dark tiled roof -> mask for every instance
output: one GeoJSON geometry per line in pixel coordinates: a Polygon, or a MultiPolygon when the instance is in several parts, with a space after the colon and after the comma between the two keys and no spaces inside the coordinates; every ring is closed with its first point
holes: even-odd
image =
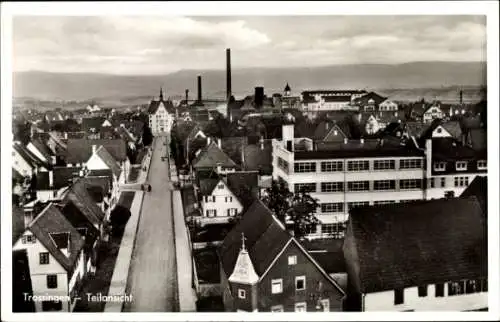
{"type": "Polygon", "coordinates": [[[22,144],[18,143],[13,143],[13,148],[28,164],[33,167],[41,167],[48,168],[48,165],[37,157],[24,146],[22,144]]]}
{"type": "Polygon", "coordinates": [[[59,189],[72,184],[72,179],[78,177],[80,173],[81,167],[54,167],[52,171],[53,171],[53,187],[50,187],[50,182],[49,178],[50,176],[50,171],[38,172],[37,177],[37,190],[48,190],[59,189]]]}
{"type": "Polygon", "coordinates": [[[73,202],[88,219],[92,224],[96,226],[100,225],[104,218],[104,214],[98,206],[90,194],[88,190],[89,184],[84,178],[80,178],[72,185],[67,193],[63,199],[62,203],[73,202]]]}
{"type": "Polygon", "coordinates": [[[238,172],[228,173],[226,179],[228,185],[230,190],[234,193],[243,204],[244,209],[245,208],[249,207],[258,196],[258,171],[240,171],[238,172]]]}
{"type": "Polygon", "coordinates": [[[116,177],[119,177],[121,173],[121,168],[119,164],[107,150],[107,149],[102,146],[101,147],[100,146],[96,152],[96,153],[99,157],[108,167],[113,173],[116,177]]]}
{"type": "Polygon", "coordinates": [[[363,144],[358,140],[350,140],[347,144],[341,143],[319,142],[317,144],[317,150],[313,151],[305,151],[295,152],[295,160],[322,159],[349,158],[360,158],[394,156],[423,156],[423,152],[412,147],[392,144],[386,141],[382,144],[377,140],[365,140],[363,144]]]}
{"type": "Polygon", "coordinates": [[[488,180],[486,176],[476,176],[466,189],[464,190],[460,196],[460,198],[476,197],[480,204],[483,212],[487,219],[487,214],[488,184],[488,180]]]}
{"type": "Polygon", "coordinates": [[[12,170],[12,179],[16,181],[17,182],[23,182],[24,180],[24,176],[16,170],[13,167],[12,170]]]}
{"type": "Polygon", "coordinates": [[[12,243],[14,244],[24,232],[25,230],[24,217],[24,213],[23,209],[22,209],[15,204],[12,204],[12,243]]]}
{"type": "Polygon", "coordinates": [[[442,127],[452,135],[455,139],[460,140],[462,139],[462,132],[460,124],[460,122],[456,121],[449,121],[442,124],[442,127]]]}
{"type": "Polygon", "coordinates": [[[455,280],[476,279],[487,276],[487,259],[485,231],[486,224],[478,201],[474,198],[467,199],[446,199],[427,201],[419,201],[403,205],[399,204],[356,208],[351,212],[349,220],[359,260],[359,275],[362,293],[369,293],[428,284],[441,283],[455,280]]]}
{"type": "Polygon", "coordinates": [[[469,159],[474,160],[481,156],[473,149],[467,146],[464,146],[459,142],[452,138],[436,138],[432,140],[432,159],[435,160],[446,161],[465,160],[469,159]]]}
{"type": "Polygon", "coordinates": [[[84,239],[54,204],[49,204],[32,222],[28,228],[35,236],[56,259],[64,268],[71,276],[77,262],[80,252],[84,246],[84,239]],[[54,233],[69,233],[70,239],[70,246],[69,248],[70,256],[66,256],[56,245],[50,235],[54,233]]]}
{"type": "Polygon", "coordinates": [[[476,129],[471,129],[469,132],[470,144],[473,150],[479,151],[486,150],[487,146],[487,133],[485,129],[478,128],[476,129]]]}
{"type": "Polygon", "coordinates": [[[357,105],[364,106],[369,104],[369,100],[372,99],[373,99],[375,106],[376,104],[377,106],[388,98],[384,97],[383,97],[378,94],[374,92],[370,92],[368,93],[355,99],[354,102],[357,105]]]}
{"type": "Polygon", "coordinates": [[[248,145],[244,146],[244,169],[251,171],[259,171],[263,175],[268,175],[272,174],[272,143],[268,140],[264,140],[264,149],[261,149],[260,143],[248,145]]]}
{"type": "Polygon", "coordinates": [[[346,265],[342,251],[338,252],[309,252],[310,254],[318,263],[328,274],[337,273],[346,273],[346,265]]]}
{"type": "Polygon", "coordinates": [[[235,167],[236,165],[233,160],[231,160],[213,141],[208,147],[203,149],[193,162],[195,168],[214,168],[220,165],[223,167],[235,167]]]}
{"type": "Polygon", "coordinates": [[[68,139],[67,145],[66,158],[67,163],[86,163],[92,154],[92,146],[95,145],[97,150],[101,144],[112,155],[114,159],[120,162],[127,160],[126,149],[126,145],[125,141],[121,139],[107,140],[106,139],[100,140],[74,139],[68,139]]]}
{"type": "Polygon", "coordinates": [[[175,113],[175,109],[172,102],[170,101],[160,101],[152,100],[150,103],[148,110],[149,115],[150,114],[155,114],[158,109],[160,105],[160,102],[162,102],[168,113],[173,114],[175,113]]]}
{"type": "Polygon", "coordinates": [[[32,140],[32,143],[45,158],[50,162],[51,160],[51,158],[54,154],[43,141],[39,138],[32,140]]]}
{"type": "Polygon", "coordinates": [[[351,100],[351,96],[324,96],[323,98],[325,102],[350,102],[351,100]]]}
{"type": "Polygon", "coordinates": [[[104,122],[107,119],[103,117],[85,117],[87,118],[82,118],[82,122],[81,126],[82,130],[83,131],[87,133],[96,133],[100,132],[101,127],[104,122]]]}
{"type": "Polygon", "coordinates": [[[204,179],[200,179],[199,182],[200,193],[202,196],[206,196],[211,195],[214,189],[218,183],[219,181],[220,183],[221,179],[205,178],[204,179]]]}
{"type": "Polygon", "coordinates": [[[414,136],[417,140],[424,133],[425,133],[430,124],[421,122],[406,122],[406,129],[409,135],[414,136]]]}
{"type": "Polygon", "coordinates": [[[273,216],[270,210],[259,200],[256,200],[243,215],[242,218],[234,228],[228,233],[219,249],[219,254],[224,272],[228,277],[232,274],[241,246],[241,237],[243,232],[246,239],[245,244],[256,272],[260,276],[264,273],[291,238],[291,237],[283,228],[273,216]]]}
{"type": "Polygon", "coordinates": [[[247,144],[247,137],[222,137],[221,140],[221,147],[224,152],[237,164],[241,164],[242,160],[242,150],[247,144]]]}

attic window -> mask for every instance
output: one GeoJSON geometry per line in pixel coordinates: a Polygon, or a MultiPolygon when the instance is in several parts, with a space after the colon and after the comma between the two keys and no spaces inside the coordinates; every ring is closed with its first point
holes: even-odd
{"type": "Polygon", "coordinates": [[[456,170],[459,171],[463,171],[467,170],[467,162],[465,161],[457,161],[456,164],[456,170]]]}
{"type": "Polygon", "coordinates": [[[435,162],[434,165],[434,170],[437,171],[445,171],[446,165],[446,163],[444,162],[435,162]]]}
{"type": "Polygon", "coordinates": [[[224,185],[223,184],[219,184],[221,185],[218,185],[218,189],[224,189],[224,185]]]}
{"type": "Polygon", "coordinates": [[[436,131],[438,133],[442,133],[442,128],[437,128],[436,131]]]}
{"type": "Polygon", "coordinates": [[[487,161],[485,160],[481,160],[477,161],[477,169],[480,170],[486,170],[487,168],[487,161]]]}

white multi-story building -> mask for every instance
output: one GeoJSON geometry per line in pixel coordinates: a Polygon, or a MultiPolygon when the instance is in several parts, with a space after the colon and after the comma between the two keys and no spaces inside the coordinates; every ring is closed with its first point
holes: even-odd
{"type": "Polygon", "coordinates": [[[163,93],[161,89],[159,99],[158,101],[152,100],[149,107],[148,111],[149,117],[149,126],[154,136],[163,135],[170,133],[173,123],[175,115],[175,109],[172,102],[169,100],[165,101],[163,98],[163,93]]]}
{"type": "Polygon", "coordinates": [[[321,222],[316,231],[312,231],[311,237],[337,233],[342,228],[338,227],[347,221],[349,210],[356,206],[402,202],[424,199],[423,183],[425,174],[424,167],[424,153],[416,148],[409,148],[402,146],[383,146],[383,141],[366,140],[353,141],[345,140],[341,143],[330,144],[326,143],[318,143],[315,147],[311,139],[293,139],[293,125],[283,125],[283,141],[273,140],[273,179],[286,181],[290,192],[296,192],[304,188],[315,198],[319,200],[320,207],[316,216],[321,222]],[[294,140],[307,140],[306,149],[299,151],[295,150],[294,140]]]}
{"type": "Polygon", "coordinates": [[[305,91],[301,93],[302,111],[312,118],[319,112],[330,111],[336,111],[349,110],[356,111],[360,108],[352,104],[354,100],[366,94],[366,91],[362,90],[316,90],[314,91],[305,91]]]}

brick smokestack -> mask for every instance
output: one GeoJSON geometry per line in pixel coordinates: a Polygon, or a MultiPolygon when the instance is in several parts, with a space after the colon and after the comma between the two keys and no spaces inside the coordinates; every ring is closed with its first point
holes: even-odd
{"type": "Polygon", "coordinates": [[[189,91],[189,89],[186,89],[185,92],[185,98],[186,106],[188,106],[189,91]]]}
{"type": "Polygon", "coordinates": [[[197,77],[198,96],[198,98],[197,99],[200,104],[202,101],[202,82],[201,77],[199,74],[197,77]]]}
{"type": "Polygon", "coordinates": [[[460,101],[460,105],[464,104],[463,103],[463,92],[461,89],[459,94],[460,98],[459,96],[460,101]]]}
{"type": "Polygon", "coordinates": [[[264,87],[255,87],[255,92],[254,101],[256,106],[258,107],[262,107],[264,99],[264,87]]]}
{"type": "Polygon", "coordinates": [[[226,88],[226,98],[229,102],[229,100],[232,94],[232,90],[231,85],[232,85],[231,74],[231,57],[230,48],[227,48],[226,51],[226,79],[227,83],[226,88]]]}

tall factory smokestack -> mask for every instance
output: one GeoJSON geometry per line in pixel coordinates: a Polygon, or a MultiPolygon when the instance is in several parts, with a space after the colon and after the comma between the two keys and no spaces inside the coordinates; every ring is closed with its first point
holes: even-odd
{"type": "Polygon", "coordinates": [[[188,105],[189,91],[189,89],[186,89],[185,92],[185,101],[187,107],[188,105]]]}
{"type": "Polygon", "coordinates": [[[231,83],[232,85],[231,76],[231,57],[230,48],[227,48],[226,51],[226,75],[227,87],[227,91],[226,96],[227,94],[226,100],[227,98],[228,102],[232,94],[231,83]]]}
{"type": "Polygon", "coordinates": [[[464,91],[460,90],[459,97],[460,101],[460,105],[464,104],[463,103],[463,92],[464,91]]]}
{"type": "Polygon", "coordinates": [[[202,103],[202,82],[200,74],[199,76],[198,74],[197,79],[198,93],[198,97],[197,99],[199,103],[202,103]]]}

